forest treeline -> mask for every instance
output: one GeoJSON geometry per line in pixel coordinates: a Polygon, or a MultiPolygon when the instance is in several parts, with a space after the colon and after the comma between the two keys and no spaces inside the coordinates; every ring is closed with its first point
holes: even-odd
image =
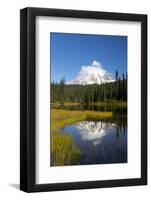
{"type": "Polygon", "coordinates": [[[118,73],[117,69],[115,75],[115,80],[114,82],[98,84],[86,85],[67,85],[65,84],[65,80],[64,78],[58,83],[51,82],[51,101],[52,103],[59,102],[62,104],[65,102],[78,102],[82,104],[91,104],[103,101],[110,100],[120,100],[127,101],[127,74],[123,73],[121,78],[118,74],[118,73]]]}

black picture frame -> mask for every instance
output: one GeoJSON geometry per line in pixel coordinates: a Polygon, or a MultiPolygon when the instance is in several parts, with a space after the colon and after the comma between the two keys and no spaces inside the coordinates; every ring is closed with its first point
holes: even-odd
{"type": "Polygon", "coordinates": [[[103,12],[68,10],[59,9],[37,8],[28,7],[21,10],[20,13],[20,190],[27,192],[38,192],[49,191],[81,189],[115,187],[127,186],[140,185],[147,185],[147,15],[139,14],[131,14],[115,13],[103,12]],[[36,70],[35,59],[35,20],[37,16],[49,16],[71,18],[96,19],[111,20],[115,20],[137,22],[141,22],[141,156],[141,178],[124,179],[112,180],[108,180],[77,182],[63,183],[41,184],[35,184],[35,173],[36,169],[35,156],[36,151],[35,148],[36,143],[35,142],[36,133],[35,124],[35,110],[36,112],[35,103],[36,99],[35,90],[35,81],[36,77],[35,74],[36,70]]]}

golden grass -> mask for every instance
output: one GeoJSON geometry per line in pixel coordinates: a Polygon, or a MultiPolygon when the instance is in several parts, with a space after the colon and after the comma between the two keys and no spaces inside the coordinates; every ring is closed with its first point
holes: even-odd
{"type": "Polygon", "coordinates": [[[51,161],[53,166],[57,166],[70,165],[77,164],[78,160],[81,154],[80,150],[74,143],[72,139],[71,135],[65,133],[63,134],[57,134],[57,133],[53,135],[51,143],[51,161]]]}
{"type": "Polygon", "coordinates": [[[95,119],[99,120],[100,119],[104,119],[111,118],[112,116],[112,112],[104,112],[88,111],[89,110],[83,111],[76,111],[57,109],[52,109],[51,112],[51,130],[52,132],[57,130],[58,128],[62,128],[66,125],[73,124],[73,123],[88,119],[95,119]]]}

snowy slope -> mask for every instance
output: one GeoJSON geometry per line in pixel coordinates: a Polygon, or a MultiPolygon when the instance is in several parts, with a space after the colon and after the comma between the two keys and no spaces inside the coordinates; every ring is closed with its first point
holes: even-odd
{"type": "Polygon", "coordinates": [[[82,65],[81,70],[76,78],[72,80],[68,81],[67,80],[67,84],[73,84],[82,85],[95,84],[99,84],[107,82],[113,82],[114,80],[112,76],[104,69],[103,68],[101,64],[102,63],[96,62],[98,61],[93,61],[91,65],[87,66],[83,66],[82,65]]]}

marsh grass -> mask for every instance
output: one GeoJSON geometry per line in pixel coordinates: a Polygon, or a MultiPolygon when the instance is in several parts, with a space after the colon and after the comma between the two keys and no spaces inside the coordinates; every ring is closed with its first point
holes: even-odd
{"type": "Polygon", "coordinates": [[[68,133],[60,134],[56,133],[52,135],[51,152],[51,160],[52,166],[59,166],[72,165],[77,164],[79,158],[81,154],[80,149],[78,149],[76,145],[73,142],[71,135],[67,134],[68,133]]]}
{"type": "Polygon", "coordinates": [[[89,118],[94,119],[100,120],[103,119],[107,119],[112,117],[112,112],[103,112],[91,111],[85,110],[87,111],[77,111],[56,109],[52,109],[51,112],[51,131],[53,132],[60,128],[62,128],[66,125],[68,125],[84,120],[91,119],[89,118]]]}
{"type": "Polygon", "coordinates": [[[51,112],[51,165],[54,166],[58,166],[73,165],[78,163],[79,158],[81,154],[80,149],[75,145],[73,141],[72,136],[67,133],[59,133],[58,129],[62,128],[66,125],[74,124],[75,123],[83,120],[92,119],[98,119],[96,120],[103,119],[107,119],[112,117],[112,112],[106,112],[86,111],[74,111],[68,110],[52,109],[51,112]]]}

